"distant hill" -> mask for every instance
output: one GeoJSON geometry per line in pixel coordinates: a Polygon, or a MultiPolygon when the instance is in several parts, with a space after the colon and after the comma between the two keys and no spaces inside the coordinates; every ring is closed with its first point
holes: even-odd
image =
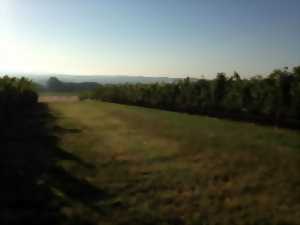
{"type": "Polygon", "coordinates": [[[39,75],[35,74],[23,74],[18,73],[14,74],[9,74],[7,75],[18,76],[24,76],[29,78],[33,80],[33,81],[42,85],[46,85],[47,80],[51,77],[55,77],[59,79],[60,81],[65,82],[72,82],[76,83],[89,82],[94,82],[102,84],[112,84],[135,83],[154,83],[158,82],[171,83],[177,80],[182,79],[180,78],[172,78],[164,76],[138,76],[116,75],[70,75],[48,74],[39,75]]]}
{"type": "Polygon", "coordinates": [[[84,76],[64,75],[58,75],[57,78],[64,82],[95,82],[103,84],[110,84],[131,83],[145,83],[166,82],[172,82],[177,79],[165,77],[135,76],[124,76],[120,75],[110,76],[106,75],[98,76],[84,76]]]}
{"type": "Polygon", "coordinates": [[[64,82],[60,80],[56,77],[50,77],[47,81],[46,86],[45,84],[43,89],[42,87],[42,90],[54,92],[71,92],[86,91],[90,91],[96,88],[100,85],[99,84],[95,82],[64,82]]]}

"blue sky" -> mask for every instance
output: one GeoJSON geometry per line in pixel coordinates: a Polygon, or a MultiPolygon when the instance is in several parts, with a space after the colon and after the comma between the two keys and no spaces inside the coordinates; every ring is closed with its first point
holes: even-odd
{"type": "Polygon", "coordinates": [[[0,71],[45,73],[86,74],[103,74],[188,76],[214,75],[218,72],[224,71],[229,74],[236,70],[244,76],[267,73],[276,68],[300,65],[300,16],[299,12],[300,0],[157,0],[35,0],[0,0],[0,71]]]}

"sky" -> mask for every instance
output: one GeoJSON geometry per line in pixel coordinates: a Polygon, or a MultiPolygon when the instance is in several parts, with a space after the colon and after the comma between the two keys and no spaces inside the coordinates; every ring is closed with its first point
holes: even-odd
{"type": "Polygon", "coordinates": [[[174,76],[213,76],[218,72],[225,72],[231,75],[235,70],[244,76],[270,73],[273,69],[287,66],[292,67],[300,64],[300,0],[150,0],[17,0],[0,0],[0,71],[31,73],[49,73],[91,75],[149,75],[158,76],[163,75],[174,76]]]}

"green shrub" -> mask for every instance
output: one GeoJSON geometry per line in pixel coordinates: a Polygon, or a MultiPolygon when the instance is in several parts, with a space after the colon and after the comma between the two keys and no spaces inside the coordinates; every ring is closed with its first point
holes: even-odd
{"type": "Polygon", "coordinates": [[[38,96],[34,89],[33,83],[24,77],[19,79],[14,77],[12,78],[5,76],[0,78],[0,116],[1,132],[8,126],[11,121],[18,119],[25,110],[30,108],[36,104],[38,100],[38,96]]]}

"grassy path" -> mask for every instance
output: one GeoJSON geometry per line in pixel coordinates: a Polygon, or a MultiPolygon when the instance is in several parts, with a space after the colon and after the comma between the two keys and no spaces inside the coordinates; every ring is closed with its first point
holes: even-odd
{"type": "Polygon", "coordinates": [[[107,195],[92,208],[65,196],[71,204],[63,210],[68,217],[77,218],[83,223],[102,224],[295,224],[300,224],[300,136],[299,132],[228,121],[210,118],[100,102],[87,101],[85,102],[73,102],[49,103],[50,108],[57,119],[57,134],[60,138],[60,147],[77,156],[91,166],[86,167],[67,160],[58,162],[66,171],[104,191],[107,195]]]}

